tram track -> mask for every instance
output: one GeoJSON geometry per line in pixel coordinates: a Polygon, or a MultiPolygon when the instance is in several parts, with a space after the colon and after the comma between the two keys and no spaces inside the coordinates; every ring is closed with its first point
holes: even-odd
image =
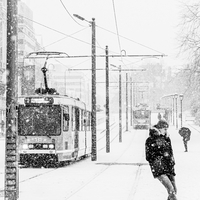
{"type": "MultiPolygon", "coordinates": [[[[127,146],[123,151],[113,162],[108,165],[107,165],[103,163],[95,163],[98,164],[102,164],[105,166],[100,170],[94,173],[96,174],[92,176],[90,176],[90,178],[84,181],[82,181],[78,187],[76,185],[75,187],[68,196],[67,196],[63,199],[69,199],[78,193],[88,185],[92,183],[94,181],[100,176],[104,173],[112,166],[115,164],[119,164],[126,165],[124,164],[131,165],[129,164],[137,166],[137,170],[135,175],[135,170],[132,171],[134,171],[133,173],[135,178],[134,183],[132,187],[131,194],[130,192],[128,200],[133,199],[132,197],[135,195],[136,189],[139,183],[140,176],[141,172],[141,167],[142,157],[139,163],[121,163],[120,160],[126,153],[130,148],[135,139],[135,134],[136,136],[135,132],[132,138],[132,139],[127,146]]],[[[26,183],[29,181],[55,171],[56,170],[62,169],[63,167],[62,168],[58,168],[50,170],[50,171],[38,174],[30,177],[19,182],[20,184],[22,183],[26,183]]],[[[111,138],[111,143],[117,138],[118,134],[118,131],[117,134],[113,135],[112,140],[111,138]]],[[[114,124],[112,129],[117,126],[117,123],[116,126],[114,124]]],[[[4,192],[1,187],[0,192],[4,192]]],[[[124,131],[125,127],[125,125],[123,128],[124,131]]],[[[103,149],[104,147],[99,150],[99,151],[103,149]]],[[[143,151],[142,155],[145,153],[143,151]]],[[[75,164],[78,162],[74,162],[75,164]]],[[[72,164],[74,163],[69,163],[72,164]]],[[[63,166],[66,167],[68,166],[63,166]]]]}
{"type": "MultiPolygon", "coordinates": [[[[103,164],[105,167],[100,170],[96,175],[89,178],[91,179],[89,179],[79,187],[75,190],[71,194],[66,197],[65,196],[65,200],[67,200],[74,196],[75,195],[83,189],[88,185],[94,181],[101,175],[105,172],[112,166],[115,164],[120,164],[119,160],[123,157],[123,156],[130,148],[132,144],[135,140],[135,133],[134,136],[129,144],[126,148],[116,160],[111,163],[95,163],[98,164],[103,164]]],[[[136,176],[133,187],[131,188],[133,189],[137,187],[138,183],[139,183],[139,179],[141,171],[141,167],[140,163],[137,163],[138,168],[136,174],[136,176]]],[[[135,195],[136,189],[135,189],[133,193],[132,191],[129,196],[132,198],[135,195]]],[[[117,133],[113,139],[112,142],[118,135],[117,133]]],[[[144,157],[141,157],[141,162],[143,158],[144,157]]],[[[124,165],[127,164],[125,163],[121,163],[124,165]]],[[[125,127],[126,126],[122,127],[125,128],[125,127]]],[[[141,153],[144,154],[144,153],[145,152],[141,153]]],[[[128,164],[130,164],[130,163],[126,163],[128,164]]],[[[128,198],[129,200],[131,199],[129,198],[128,198]]]]}
{"type": "MultiPolygon", "coordinates": [[[[110,142],[112,143],[119,135],[117,132],[111,139],[110,142]]],[[[118,124],[116,124],[115,122],[109,127],[112,127],[111,130],[115,129],[118,124]]],[[[98,152],[106,148],[106,144],[105,146],[101,147],[98,151],[98,152]]],[[[106,135],[105,133],[102,137],[97,140],[98,141],[99,141],[105,137],[106,135]]],[[[122,132],[125,128],[125,127],[124,125],[122,128],[122,132]]]]}
{"type": "MultiPolygon", "coordinates": [[[[143,152],[142,152],[140,161],[137,168],[135,177],[134,182],[131,189],[131,192],[130,192],[128,197],[127,200],[131,200],[136,199],[133,197],[135,197],[138,185],[139,185],[140,178],[142,167],[143,165],[141,164],[144,158],[145,154],[145,149],[143,149],[143,152]]],[[[146,131],[146,133],[145,137],[147,138],[148,131],[146,131]]]]}
{"type": "MultiPolygon", "coordinates": [[[[41,173],[35,175],[20,181],[19,180],[19,184],[27,182],[36,178],[40,177],[49,173],[55,172],[55,171],[63,168],[66,167],[70,166],[77,163],[81,161],[83,161],[86,159],[81,159],[79,160],[68,162],[67,162],[62,166],[57,167],[59,168],[55,168],[51,170],[41,173]]],[[[117,126],[116,122],[113,123],[109,126],[113,128],[110,129],[112,130],[117,126]]],[[[4,193],[4,188],[2,188],[4,187],[0,188],[0,198],[4,193]]],[[[118,135],[117,133],[111,140],[111,144],[114,140],[118,135]]],[[[106,146],[103,147],[99,150],[97,151],[99,151],[103,150],[106,146]]],[[[102,133],[106,131],[106,130],[105,128],[104,130],[99,133],[102,133]]],[[[102,139],[101,137],[97,142],[102,139]]],[[[32,169],[36,169],[38,168],[34,168],[32,169]]],[[[102,136],[105,137],[105,136],[106,135],[102,136]]],[[[90,157],[85,158],[87,159],[88,158],[90,157]]],[[[5,173],[0,173],[3,174],[5,173]]],[[[22,167],[21,169],[23,169],[22,167]]],[[[26,167],[25,169],[27,169],[26,167]]],[[[124,127],[123,128],[124,130],[124,127]]]]}

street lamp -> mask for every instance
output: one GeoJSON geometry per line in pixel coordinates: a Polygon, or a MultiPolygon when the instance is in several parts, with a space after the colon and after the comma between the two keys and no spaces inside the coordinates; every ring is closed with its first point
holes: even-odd
{"type": "Polygon", "coordinates": [[[173,127],[175,124],[175,118],[174,114],[175,110],[175,101],[174,103],[175,98],[173,94],[172,97],[172,117],[173,127]]]}
{"type": "Polygon", "coordinates": [[[92,78],[91,76],[92,82],[92,113],[91,117],[92,131],[92,152],[91,159],[92,161],[96,161],[97,159],[96,151],[97,153],[96,146],[96,46],[95,29],[95,18],[92,18],[92,21],[88,21],[86,20],[82,17],[76,14],[73,14],[73,16],[78,18],[79,19],[83,21],[86,21],[91,24],[92,32],[92,78]]]}
{"type": "Polygon", "coordinates": [[[175,97],[176,105],[176,129],[178,129],[178,113],[177,115],[178,111],[178,104],[177,100],[178,98],[178,94],[175,94],[174,97],[175,97]]]}
{"type": "Polygon", "coordinates": [[[182,114],[182,106],[183,96],[184,98],[183,94],[180,94],[179,96],[180,100],[180,104],[181,112],[181,129],[182,127],[182,123],[183,119],[182,114]]]}

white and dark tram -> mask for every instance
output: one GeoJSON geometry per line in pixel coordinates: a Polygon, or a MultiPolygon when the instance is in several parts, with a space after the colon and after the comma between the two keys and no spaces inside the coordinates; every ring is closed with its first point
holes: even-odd
{"type": "Polygon", "coordinates": [[[65,96],[55,95],[45,95],[22,96],[18,98],[18,122],[19,160],[21,165],[38,164],[59,163],[65,161],[70,161],[82,158],[88,156],[91,152],[91,113],[84,103],[77,99],[65,96]]]}

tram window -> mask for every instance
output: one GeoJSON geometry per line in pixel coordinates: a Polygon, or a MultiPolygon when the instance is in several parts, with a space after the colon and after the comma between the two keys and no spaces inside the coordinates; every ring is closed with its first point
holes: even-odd
{"type": "Polygon", "coordinates": [[[90,124],[91,120],[90,122],[91,118],[91,113],[89,112],[87,112],[87,123],[86,121],[87,125],[86,123],[87,127],[87,130],[90,131],[90,124]]]}
{"type": "Polygon", "coordinates": [[[85,111],[81,110],[81,131],[85,130],[84,129],[83,126],[84,128],[84,112],[85,111]]]}
{"type": "Polygon", "coordinates": [[[75,122],[76,130],[79,131],[80,129],[80,110],[77,108],[75,108],[75,122]]]}
{"type": "Polygon", "coordinates": [[[71,116],[72,114],[71,119],[71,124],[72,122],[71,126],[72,124],[72,129],[74,132],[75,128],[75,108],[73,106],[72,109],[71,116]]]}
{"type": "Polygon", "coordinates": [[[83,125],[85,132],[87,129],[87,111],[84,111],[83,120],[83,125]]]}
{"type": "Polygon", "coordinates": [[[67,105],[67,107],[63,109],[63,131],[68,131],[69,129],[69,108],[67,105]]]}
{"type": "Polygon", "coordinates": [[[74,132],[75,128],[75,109],[76,108],[72,107],[72,118],[71,116],[72,120],[71,119],[72,122],[72,129],[74,132]]]}

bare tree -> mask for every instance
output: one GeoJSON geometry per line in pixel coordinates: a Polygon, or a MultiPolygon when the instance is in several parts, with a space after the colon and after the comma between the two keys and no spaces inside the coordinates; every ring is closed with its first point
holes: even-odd
{"type": "Polygon", "coordinates": [[[183,6],[181,16],[181,22],[179,25],[179,30],[178,38],[180,46],[180,54],[182,54],[188,58],[188,64],[185,70],[185,74],[187,74],[187,81],[186,79],[187,86],[185,91],[185,95],[187,96],[190,101],[192,110],[195,111],[196,116],[200,116],[198,113],[200,113],[200,106],[198,106],[200,97],[200,2],[196,2],[189,5],[190,4],[183,4],[183,6]]]}
{"type": "Polygon", "coordinates": [[[200,2],[199,2],[192,5],[188,5],[184,4],[182,11],[181,17],[181,22],[179,26],[180,28],[179,40],[180,42],[181,51],[188,52],[192,58],[194,58],[198,57],[200,48],[200,2]]]}

